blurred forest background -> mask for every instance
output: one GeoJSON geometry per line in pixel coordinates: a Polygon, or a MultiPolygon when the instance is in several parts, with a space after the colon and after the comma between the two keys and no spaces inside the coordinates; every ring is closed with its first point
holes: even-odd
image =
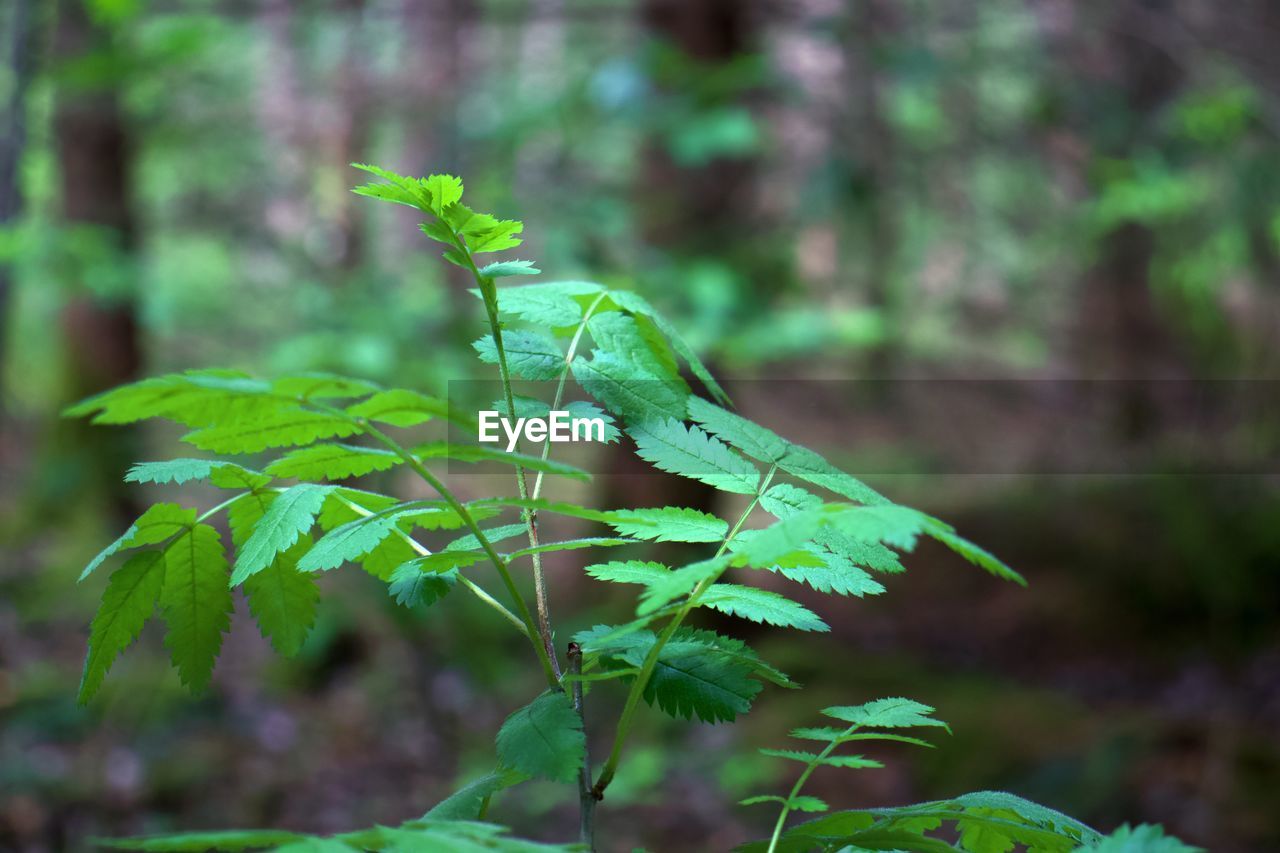
{"type": "MultiPolygon", "coordinates": [[[[0,850],[81,850],[86,835],[247,825],[336,830],[407,819],[492,765],[491,733],[537,686],[517,637],[461,597],[422,613],[397,608],[380,584],[356,571],[331,572],[318,627],[299,660],[279,661],[247,620],[237,618],[209,694],[183,693],[152,630],[117,665],[100,698],[84,709],[73,701],[99,582],[73,583],[84,562],[128,524],[147,494],[119,482],[128,464],[175,451],[164,431],[94,428],[57,417],[69,401],[147,373],[218,364],[261,373],[327,369],[432,390],[475,370],[467,343],[481,334],[477,308],[404,212],[353,197],[351,160],[463,175],[475,205],[526,221],[526,256],[552,276],[631,284],[668,312],[723,376],[746,414],[832,456],[892,496],[944,517],[1029,576],[1028,591],[999,583],[926,546],[879,599],[814,602],[833,633],[793,639],[751,624],[734,627],[807,689],[766,692],[739,725],[678,725],[649,715],[599,818],[610,849],[717,850],[765,833],[768,815],[732,805],[787,769],[754,754],[827,705],[902,694],[933,704],[956,731],[934,751],[885,750],[886,770],[815,778],[811,792],[843,805],[881,805],[998,787],[1040,800],[1108,830],[1122,821],[1152,821],[1215,851],[1280,850],[1280,467],[1280,52],[1280,4],[1259,0],[313,0],[4,0],[0,145],[0,850]]],[[[624,612],[580,572],[584,551],[549,560],[560,637],[624,612]]],[[[529,785],[500,800],[493,817],[541,839],[572,837],[577,803],[554,786],[529,785]]],[[[687,484],[612,474],[595,481],[601,502],[692,503],[687,484]]],[[[596,690],[602,722],[619,697],[596,690]]]]}

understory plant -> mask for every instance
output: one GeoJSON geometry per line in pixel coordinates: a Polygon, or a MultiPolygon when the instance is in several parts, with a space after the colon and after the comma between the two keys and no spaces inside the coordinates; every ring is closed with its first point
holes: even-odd
{"type": "MultiPolygon", "coordinates": [[[[166,628],[165,644],[182,681],[196,691],[208,686],[239,587],[263,635],[284,656],[300,651],[316,617],[319,574],[353,564],[374,577],[405,608],[441,607],[458,594],[474,596],[493,613],[492,626],[521,634],[546,688],[509,716],[496,734],[494,769],[410,821],[323,837],[273,829],[196,833],[103,843],[144,850],[418,851],[611,849],[607,832],[597,833],[595,815],[628,751],[637,717],[648,710],[711,724],[729,722],[748,711],[767,686],[798,686],[741,640],[697,625],[705,608],[781,630],[827,631],[824,620],[806,606],[752,581],[763,571],[831,595],[861,597],[885,591],[878,577],[903,571],[901,556],[928,536],[1000,579],[1023,583],[1015,571],[932,516],[891,501],[818,455],[735,413],[725,392],[673,326],[638,294],[581,280],[498,286],[539,272],[529,261],[480,259],[518,246],[523,225],[465,207],[461,180],[443,174],[411,179],[373,166],[358,166],[380,180],[354,192],[411,208],[424,219],[421,228],[472,279],[487,320],[487,333],[474,343],[480,361],[496,366],[503,396],[497,405],[509,420],[566,409],[601,421],[604,440],[625,442],[654,467],[737,496],[742,511],[726,519],[683,505],[602,510],[555,498],[550,484],[563,478],[588,480],[589,472],[553,458],[550,440],[529,454],[479,442],[476,414],[439,396],[333,375],[307,374],[264,379],[229,370],[200,370],[148,379],[88,399],[68,411],[105,425],[155,418],[178,422],[202,457],[138,463],[124,477],[132,483],[164,484],[203,480],[227,496],[204,510],[164,501],[153,505],[84,568],[81,581],[117,560],[91,628],[79,699],[90,701],[117,657],[157,611],[166,628]],[[632,585],[638,592],[634,615],[615,624],[579,627],[562,649],[556,640],[542,555],[567,548],[602,554],[584,572],[601,583],[632,585]],[[580,803],[580,839],[567,845],[518,840],[488,819],[498,811],[497,794],[534,777],[561,782],[580,803]],[[441,465],[492,461],[513,469],[510,493],[463,500],[447,486],[441,465]],[[407,500],[350,485],[351,478],[398,468],[409,469],[431,489],[431,498],[407,500]],[[539,523],[554,514],[597,528],[591,536],[548,542],[539,523]],[[674,566],[642,558],[653,543],[673,543],[696,558],[674,566]],[[592,691],[617,691],[623,708],[614,721],[592,713],[592,691]],[[518,379],[546,384],[550,400],[514,393],[518,379]],[[607,749],[597,762],[587,756],[587,728],[607,749]],[[484,588],[475,570],[487,564],[497,573],[498,588],[484,588]],[[446,437],[423,440],[430,421],[455,427],[446,437]],[[572,380],[594,402],[573,400],[572,380]]],[[[836,811],[802,790],[813,773],[880,766],[849,749],[874,740],[926,746],[920,732],[945,727],[927,706],[900,697],[821,710],[826,724],[792,730],[793,747],[763,751],[798,768],[790,790],[752,796],[743,805],[777,809],[773,832],[748,850],[1059,851],[1188,850],[1155,827],[1125,828],[1108,837],[1067,816],[1007,793],[981,792],[916,805],[836,811]]]]}

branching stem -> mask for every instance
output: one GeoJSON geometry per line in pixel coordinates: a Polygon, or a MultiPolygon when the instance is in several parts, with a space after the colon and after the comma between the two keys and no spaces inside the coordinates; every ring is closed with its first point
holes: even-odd
{"type": "MultiPolygon", "coordinates": [[[[617,727],[611,752],[593,789],[595,796],[600,799],[614,777],[626,739],[630,732],[633,717],[665,645],[670,641],[685,619],[697,606],[701,595],[722,576],[727,567],[702,580],[689,595],[687,599],[659,635],[646,656],[639,674],[632,683],[617,727]]],[[[722,556],[730,543],[745,523],[774,477],[777,469],[776,464],[771,466],[751,501],[726,536],[713,558],[722,556]]]]}
{"type": "Polygon", "coordinates": [[[793,786],[783,803],[781,811],[774,828],[767,853],[775,853],[788,815],[801,789],[816,768],[822,764],[842,741],[861,727],[861,723],[854,723],[837,737],[832,739],[827,745],[815,758],[811,759],[793,786]]]}

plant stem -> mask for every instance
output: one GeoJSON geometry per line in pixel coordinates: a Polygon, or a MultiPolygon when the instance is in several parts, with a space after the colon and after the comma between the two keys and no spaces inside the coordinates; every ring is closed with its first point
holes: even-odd
{"type": "MultiPolygon", "coordinates": [[[[492,278],[481,276],[463,236],[454,232],[456,245],[466,259],[471,273],[481,292],[497,356],[499,371],[509,418],[514,421],[516,416],[513,392],[498,313],[496,285],[492,278]]],[[[533,551],[532,558],[538,633],[557,682],[562,674],[555,646],[547,591],[539,552],[533,551]]],[[[530,547],[535,549],[540,545],[536,510],[527,506],[521,513],[527,528],[530,547]]],[[[523,501],[529,497],[525,468],[517,465],[516,474],[519,496],[523,501]]]]}
{"type": "MultiPolygon", "coordinates": [[[[578,782],[580,802],[580,839],[590,852],[595,850],[594,815],[597,799],[592,787],[589,750],[584,745],[583,762],[579,772],[578,782]]],[[[573,704],[585,731],[584,690],[581,678],[582,660],[582,649],[578,643],[572,642],[568,644],[567,655],[570,675],[577,676],[572,683],[572,692],[573,704]]]]}
{"type": "MultiPolygon", "coordinates": [[[[484,590],[460,572],[457,572],[458,581],[485,603],[499,612],[502,616],[513,624],[524,636],[528,637],[528,630],[526,625],[514,614],[484,590]]],[[[393,527],[393,531],[415,551],[422,556],[429,556],[432,552],[410,535],[397,527],[393,527]]],[[[358,514],[366,517],[374,515],[372,511],[344,498],[340,495],[336,495],[347,507],[358,514]]]]}
{"type": "MultiPolygon", "coordinates": [[[[630,731],[632,720],[644,691],[653,673],[662,650],[671,639],[689,613],[697,606],[700,596],[724,574],[726,567],[698,584],[655,641],[643,662],[640,673],[632,683],[618,725],[610,754],[593,789],[595,796],[600,799],[614,777],[625,741],[630,731]]],[[[777,464],[770,467],[751,501],[726,536],[712,559],[720,557],[751,514],[776,473],[777,464]]]]}
{"type": "Polygon", "coordinates": [[[506,563],[497,552],[464,504],[434,475],[413,455],[392,438],[365,421],[361,421],[361,426],[368,435],[381,443],[400,457],[449,504],[476,538],[481,547],[498,572],[517,609],[517,613],[534,648],[550,687],[559,688],[559,678],[543,644],[539,639],[538,629],[524,599],[514,581],[506,563]]]}
{"type": "Polygon", "coordinates": [[[854,733],[862,724],[854,723],[839,736],[831,740],[827,745],[815,758],[811,760],[793,786],[783,804],[782,808],[771,837],[768,853],[775,853],[778,844],[788,815],[794,801],[805,783],[813,772],[834,750],[839,744],[841,739],[854,733]]]}

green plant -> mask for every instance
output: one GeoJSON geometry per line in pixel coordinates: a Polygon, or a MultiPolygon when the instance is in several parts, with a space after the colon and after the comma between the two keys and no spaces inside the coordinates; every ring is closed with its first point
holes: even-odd
{"type": "MultiPolygon", "coordinates": [[[[565,849],[511,839],[484,819],[494,794],[535,776],[578,786],[583,845],[595,846],[594,809],[614,778],[642,703],[679,717],[717,723],[747,712],[765,683],[796,686],[741,641],[686,624],[699,608],[804,632],[828,629],[818,614],[777,592],[721,580],[729,569],[771,571],[825,593],[860,596],[884,591],[872,574],[902,572],[899,556],[928,535],[997,577],[1022,583],[1021,576],[935,518],[890,501],[817,455],[730,411],[725,393],[667,320],[636,294],[578,281],[498,288],[497,280],[539,273],[527,260],[479,264],[477,256],[516,247],[522,226],[462,206],[462,183],[449,175],[415,179],[360,165],[383,180],[355,192],[410,207],[427,216],[421,230],[474,279],[490,332],[474,344],[482,361],[497,364],[507,417],[562,408],[570,375],[604,410],[579,403],[577,411],[607,420],[607,439],[618,440],[620,424],[641,457],[658,468],[744,497],[747,506],[732,522],[684,506],[604,511],[543,497],[547,477],[588,478],[587,472],[551,459],[550,441],[534,456],[469,442],[433,441],[407,446],[402,432],[431,421],[449,422],[474,435],[477,418],[433,396],[332,375],[290,376],[267,381],[230,371],[197,371],[145,380],[84,401],[69,411],[111,425],[162,417],[190,428],[183,440],[213,455],[278,454],[259,471],[221,458],[142,462],[127,472],[127,481],[164,484],[203,479],[231,496],[205,511],[157,502],[85,568],[82,580],[119,552],[134,552],[111,576],[93,624],[79,699],[90,700],[118,654],[133,641],[158,606],[167,628],[166,644],[182,681],[198,691],[208,684],[232,607],[232,589],[241,586],[264,636],[284,655],[299,651],[313,622],[319,592],[314,575],[354,562],[382,581],[400,604],[427,607],[462,586],[527,638],[547,689],[508,717],[495,738],[498,768],[405,825],[318,838],[271,830],[187,835],[113,842],[146,850],[275,848],[290,851],[503,849],[565,849]],[[648,542],[674,542],[707,549],[704,558],[676,568],[638,558],[596,563],[585,570],[597,580],[640,587],[635,619],[575,633],[562,666],[554,639],[541,554],[559,549],[619,547],[648,542]],[[514,467],[517,494],[461,501],[430,466],[437,460],[502,463],[514,467]],[[584,732],[584,695],[595,685],[627,690],[609,753],[594,776],[584,732]],[[434,490],[437,498],[411,501],[337,484],[344,479],[405,465],[434,490]],[[546,543],[539,534],[541,514],[573,516],[612,529],[607,535],[546,543]],[[550,406],[514,394],[513,378],[555,382],[550,406]],[[486,561],[496,568],[507,604],[468,577],[466,568],[486,561]],[[461,534],[438,550],[422,545],[416,531],[453,530],[461,534]],[[716,402],[694,395],[679,371],[682,360],[716,402]],[[214,517],[225,514],[235,556],[229,563],[214,517]],[[531,609],[516,566],[527,558],[534,599],[531,609]],[[775,519],[763,527],[747,528],[758,508],[775,519]],[[519,514],[518,523],[481,526],[505,512],[519,514]],[[519,536],[527,540],[509,550],[498,546],[519,536]],[[798,483],[832,494],[829,501],[798,483]]],[[[768,849],[867,849],[1003,851],[1025,842],[1037,850],[1071,850],[1101,843],[1101,836],[1076,822],[1007,794],[981,794],[903,808],[838,813],[784,831],[791,810],[823,811],[827,805],[799,791],[818,766],[869,767],[876,763],[834,753],[837,746],[871,738],[923,743],[886,729],[942,725],[917,703],[894,699],[824,711],[847,729],[798,729],[792,735],[827,743],[821,752],[769,751],[806,765],[788,796],[750,799],[782,806],[768,849]],[[931,835],[945,820],[959,823],[959,848],[931,835]]]]}

